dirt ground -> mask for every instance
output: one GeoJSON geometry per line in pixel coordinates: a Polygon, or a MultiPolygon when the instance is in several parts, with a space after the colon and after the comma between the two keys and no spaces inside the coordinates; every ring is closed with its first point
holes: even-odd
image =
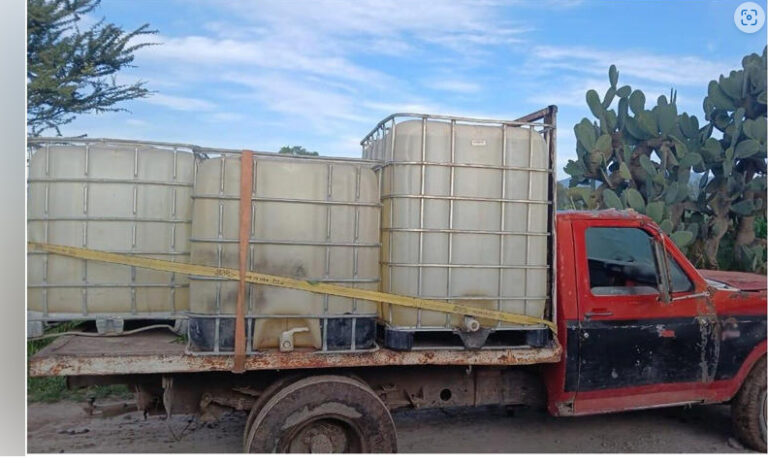
{"type": "MultiPolygon", "coordinates": [[[[730,412],[728,406],[720,406],[660,409],[580,418],[552,418],[542,411],[528,409],[516,410],[512,416],[498,408],[404,411],[394,415],[398,431],[400,453],[435,453],[622,452],[747,452],[733,437],[730,426],[730,412]]],[[[88,417],[79,403],[60,402],[52,404],[34,403],[28,405],[28,453],[35,453],[129,453],[216,453],[239,452],[246,415],[241,412],[229,414],[215,424],[202,424],[188,416],[174,416],[169,421],[155,415],[146,419],[138,412],[107,418],[88,417]]]]}

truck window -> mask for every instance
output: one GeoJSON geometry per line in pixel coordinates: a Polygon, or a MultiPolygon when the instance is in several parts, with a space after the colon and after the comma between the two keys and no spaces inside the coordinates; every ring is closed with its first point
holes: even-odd
{"type": "Polygon", "coordinates": [[[693,291],[694,287],[691,281],[681,268],[675,259],[668,255],[667,256],[667,264],[670,280],[671,293],[688,292],[693,291]]]}
{"type": "Polygon", "coordinates": [[[591,227],[586,230],[586,245],[591,292],[596,295],[639,295],[658,294],[658,273],[650,235],[638,228],[602,227],[591,227]]]}

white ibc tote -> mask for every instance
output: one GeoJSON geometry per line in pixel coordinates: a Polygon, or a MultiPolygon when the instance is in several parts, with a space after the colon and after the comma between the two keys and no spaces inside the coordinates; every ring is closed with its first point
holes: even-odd
{"type": "MultiPolygon", "coordinates": [[[[28,240],[184,262],[188,262],[192,206],[191,196],[197,158],[190,147],[146,142],[56,138],[52,139],[31,139],[28,180],[28,240]]],[[[183,275],[83,260],[31,251],[28,256],[28,308],[30,321],[179,318],[189,308],[188,279],[183,275]]]]}
{"type": "MultiPolygon", "coordinates": [[[[379,184],[371,161],[313,156],[293,156],[258,153],[253,156],[252,209],[247,264],[250,271],[376,290],[379,284],[379,184]]],[[[298,290],[248,284],[246,296],[246,315],[249,319],[249,349],[275,348],[282,333],[295,328],[309,329],[295,334],[296,346],[322,347],[328,317],[348,315],[376,317],[377,303],[317,294],[298,290]]],[[[241,159],[239,155],[224,155],[201,162],[195,186],[191,254],[193,264],[237,268],[239,252],[239,216],[241,159]]],[[[225,321],[236,309],[237,282],[191,276],[191,315],[209,315],[225,321]]]]}
{"type": "MultiPolygon", "coordinates": [[[[548,252],[554,213],[551,195],[553,174],[548,132],[550,128],[546,124],[516,121],[496,121],[416,114],[398,114],[386,118],[362,141],[364,158],[382,161],[382,291],[459,303],[512,313],[544,318],[550,299],[550,256],[548,252]]],[[[445,330],[460,327],[463,321],[460,317],[423,310],[414,310],[397,306],[385,306],[381,317],[389,327],[405,330],[445,330]]],[[[482,320],[482,326],[494,329],[517,329],[521,326],[482,320]]]]}

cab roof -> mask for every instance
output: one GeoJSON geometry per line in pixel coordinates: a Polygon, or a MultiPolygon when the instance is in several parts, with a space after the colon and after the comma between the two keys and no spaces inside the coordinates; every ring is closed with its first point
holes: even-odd
{"type": "Polygon", "coordinates": [[[632,209],[621,210],[611,209],[605,209],[603,210],[571,210],[557,211],[557,216],[558,220],[562,220],[571,221],[587,219],[600,219],[613,220],[630,219],[634,220],[643,219],[650,220],[648,217],[635,211],[632,209]]]}

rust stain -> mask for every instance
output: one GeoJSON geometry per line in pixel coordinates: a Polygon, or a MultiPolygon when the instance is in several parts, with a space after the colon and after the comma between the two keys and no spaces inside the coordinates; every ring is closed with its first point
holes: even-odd
{"type": "Polygon", "coordinates": [[[767,291],[768,284],[768,280],[765,275],[741,272],[722,271],[710,270],[700,270],[699,271],[705,278],[724,283],[744,291],[767,291]]]}
{"type": "Polygon", "coordinates": [[[666,338],[675,338],[676,334],[674,330],[668,329],[663,329],[659,331],[659,337],[666,338]]]}
{"type": "Polygon", "coordinates": [[[722,322],[721,337],[721,341],[726,341],[726,340],[739,338],[741,334],[740,332],[738,320],[734,317],[730,317],[722,322]]]}
{"type": "MultiPolygon", "coordinates": [[[[290,353],[267,352],[248,356],[245,362],[245,370],[264,370],[380,366],[431,365],[526,365],[542,363],[554,363],[560,361],[562,348],[559,344],[549,348],[469,351],[464,350],[450,351],[420,351],[400,352],[384,349],[363,353],[338,353],[330,354],[304,350],[290,353]]],[[[198,356],[186,354],[160,354],[126,355],[102,353],[89,355],[55,354],[30,358],[29,375],[33,377],[44,376],[134,374],[167,373],[187,373],[213,371],[230,371],[233,366],[233,355],[198,356]]]]}
{"type": "Polygon", "coordinates": [[[719,342],[721,326],[718,322],[717,312],[710,293],[707,297],[701,298],[697,304],[697,310],[700,316],[698,318],[700,334],[700,342],[698,346],[700,351],[700,359],[699,364],[701,372],[701,382],[706,383],[713,381],[719,361],[720,349],[720,342],[719,342]],[[708,351],[712,349],[712,355],[710,356],[708,351]]]}

